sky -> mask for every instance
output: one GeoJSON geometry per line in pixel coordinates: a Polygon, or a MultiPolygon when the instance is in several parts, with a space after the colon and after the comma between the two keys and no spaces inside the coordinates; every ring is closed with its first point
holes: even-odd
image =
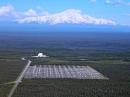
{"type": "Polygon", "coordinates": [[[110,28],[116,27],[116,31],[121,26],[123,30],[128,29],[127,31],[129,30],[130,26],[130,0],[1,0],[0,3],[0,31],[4,31],[6,30],[10,31],[19,30],[24,30],[35,28],[46,31],[49,30],[47,26],[50,26],[57,29],[58,29],[59,26],[61,30],[66,30],[65,26],[69,27],[70,30],[73,30],[73,25],[77,25],[74,28],[76,29],[82,28],[87,30],[89,26],[89,28],[96,28],[101,29],[101,27],[108,26],[108,30],[110,28]],[[27,28],[27,29],[24,28],[28,27],[27,28]]]}

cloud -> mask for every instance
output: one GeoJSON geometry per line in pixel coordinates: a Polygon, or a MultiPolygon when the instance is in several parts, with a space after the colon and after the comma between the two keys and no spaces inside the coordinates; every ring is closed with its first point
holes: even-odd
{"type": "Polygon", "coordinates": [[[112,25],[116,25],[116,22],[113,21],[108,19],[100,18],[93,17],[88,15],[84,14],[79,10],[71,9],[67,9],[69,10],[66,10],[62,12],[54,14],[50,14],[39,16],[26,17],[21,19],[19,19],[15,20],[19,23],[33,23],[31,22],[41,23],[56,24],[66,23],[79,24],[83,23],[86,24],[100,24],[105,25],[103,24],[112,25]]]}
{"type": "Polygon", "coordinates": [[[24,16],[34,17],[32,16],[37,16],[37,12],[35,10],[31,9],[30,9],[22,14],[26,15],[24,16]]]}
{"type": "Polygon", "coordinates": [[[3,5],[5,6],[0,6],[0,16],[4,16],[16,18],[26,17],[30,17],[37,16],[37,12],[35,10],[31,9],[28,10],[24,12],[20,12],[16,11],[14,7],[11,5],[3,5]]]}
{"type": "Polygon", "coordinates": [[[4,5],[6,6],[1,6],[0,9],[0,16],[3,16],[8,14],[12,14],[14,11],[14,7],[10,5],[4,5]]]}
{"type": "MultiPolygon", "coordinates": [[[[81,10],[71,9],[65,10],[65,11],[53,14],[49,14],[47,11],[43,11],[43,10],[39,12],[38,10],[28,9],[27,11],[21,12],[16,11],[14,7],[11,5],[4,5],[6,6],[1,6],[0,9],[0,16],[5,17],[4,20],[17,21],[15,22],[22,23],[33,23],[31,22],[39,23],[43,23],[54,24],[52,25],[57,24],[67,23],[76,24],[90,24],[105,25],[103,24],[112,25],[116,25],[116,22],[115,22],[111,20],[102,18],[98,18],[85,14],[82,13],[81,10]]],[[[96,0],[92,0],[94,1],[96,0]]]]}
{"type": "Polygon", "coordinates": [[[116,5],[130,5],[130,2],[126,2],[125,0],[105,0],[106,5],[107,4],[116,5]]]}

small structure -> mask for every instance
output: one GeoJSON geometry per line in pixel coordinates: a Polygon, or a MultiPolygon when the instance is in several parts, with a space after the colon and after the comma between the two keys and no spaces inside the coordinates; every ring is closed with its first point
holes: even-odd
{"type": "Polygon", "coordinates": [[[22,60],[24,60],[22,61],[26,60],[23,56],[21,59],[22,60]]]}
{"type": "Polygon", "coordinates": [[[42,54],[44,53],[38,53],[38,55],[36,56],[31,56],[34,57],[39,58],[37,57],[41,58],[45,58],[49,56],[42,54]]]}

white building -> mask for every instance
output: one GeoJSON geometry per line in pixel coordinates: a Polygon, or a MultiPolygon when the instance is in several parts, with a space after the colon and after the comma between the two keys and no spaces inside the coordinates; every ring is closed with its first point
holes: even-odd
{"type": "Polygon", "coordinates": [[[49,56],[42,54],[44,53],[38,53],[38,55],[36,56],[31,56],[34,57],[38,57],[36,58],[40,57],[45,58],[49,56]]]}
{"type": "Polygon", "coordinates": [[[26,60],[23,56],[21,59],[22,60],[26,60]]]}

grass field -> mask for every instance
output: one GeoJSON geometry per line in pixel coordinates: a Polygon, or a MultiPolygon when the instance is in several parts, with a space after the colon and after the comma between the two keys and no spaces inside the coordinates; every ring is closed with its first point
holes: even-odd
{"type": "MultiPolygon", "coordinates": [[[[32,66],[35,65],[46,65],[50,64],[61,65],[88,65],[110,78],[110,79],[106,81],[102,80],[84,80],[64,79],[34,79],[30,80],[28,79],[24,79],[22,83],[17,88],[13,97],[129,97],[130,93],[130,52],[128,51],[112,52],[107,51],[87,50],[73,49],[75,50],[69,49],[44,49],[32,50],[26,49],[28,50],[10,50],[4,54],[3,50],[0,56],[0,83],[11,81],[17,78],[22,69],[25,64],[25,63],[20,61],[20,57],[25,57],[31,59],[32,61],[32,66]],[[37,52],[46,52],[44,53],[50,56],[51,57],[44,59],[33,59],[29,57],[37,54],[37,52]]],[[[0,87],[0,97],[7,97],[2,95],[7,95],[8,92],[11,86],[12,85],[3,85],[1,86],[0,87]]]]}
{"type": "Polygon", "coordinates": [[[14,95],[14,97],[129,97],[130,93],[130,82],[116,81],[112,81],[94,80],[81,80],[63,79],[36,79],[32,80],[24,80],[24,81],[17,89],[14,95]]]}
{"type": "Polygon", "coordinates": [[[106,64],[103,62],[105,64],[91,64],[91,66],[104,74],[110,78],[108,81],[100,80],[81,80],[63,79],[34,79],[30,80],[24,79],[24,81],[17,89],[15,93],[14,97],[51,97],[129,97],[130,93],[130,65],[128,64],[111,64],[106,64]]]}
{"type": "Polygon", "coordinates": [[[9,60],[0,60],[0,84],[5,83],[7,83],[11,81],[15,81],[18,76],[26,64],[26,62],[25,61],[17,60],[11,60],[7,59],[9,60]]]}
{"type": "Polygon", "coordinates": [[[13,85],[13,83],[12,82],[16,80],[18,76],[24,67],[26,63],[25,61],[8,59],[4,59],[0,60],[0,97],[7,97],[8,94],[13,85]]]}
{"type": "Polygon", "coordinates": [[[7,97],[13,85],[14,84],[10,84],[6,85],[0,85],[0,97],[7,97]]]}

